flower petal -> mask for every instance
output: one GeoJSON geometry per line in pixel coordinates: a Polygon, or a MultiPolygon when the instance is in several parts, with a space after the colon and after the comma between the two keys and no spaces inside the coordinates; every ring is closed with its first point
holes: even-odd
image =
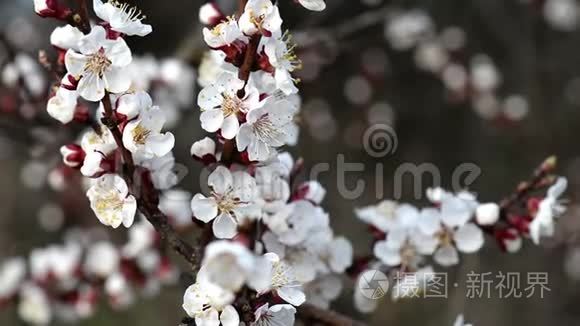
{"type": "Polygon", "coordinates": [[[295,306],[298,306],[305,302],[306,298],[304,293],[300,287],[298,286],[295,287],[291,286],[286,286],[277,290],[277,295],[285,301],[295,306]]]}
{"type": "Polygon", "coordinates": [[[84,55],[69,49],[65,55],[65,66],[69,74],[70,74],[76,78],[79,78],[82,74],[88,58],[84,55]]]}
{"type": "Polygon", "coordinates": [[[108,40],[106,44],[107,46],[105,49],[105,54],[111,62],[112,66],[117,67],[124,67],[129,65],[132,61],[132,55],[130,49],[122,37],[115,40],[108,40]]]}
{"type": "Polygon", "coordinates": [[[103,78],[104,83],[105,87],[109,92],[114,93],[122,93],[126,91],[130,88],[132,82],[130,77],[128,76],[126,72],[121,69],[114,67],[112,67],[104,73],[103,78]]]}
{"type": "Polygon", "coordinates": [[[220,319],[222,326],[239,326],[240,320],[239,315],[235,308],[231,305],[227,305],[221,313],[220,315],[220,319]]]}
{"type": "Polygon", "coordinates": [[[96,53],[102,46],[106,40],[106,33],[105,29],[101,26],[96,25],[91,29],[90,33],[83,37],[79,41],[79,48],[82,54],[88,55],[96,53]]]}
{"type": "Polygon", "coordinates": [[[325,10],[326,6],[324,0],[298,0],[299,3],[305,8],[309,10],[316,11],[321,11],[325,10]]]}
{"type": "Polygon", "coordinates": [[[231,189],[233,184],[233,178],[231,173],[226,167],[222,166],[218,166],[208,177],[208,185],[211,186],[216,193],[221,195],[225,194],[227,190],[231,189]]]}
{"type": "Polygon", "coordinates": [[[191,202],[191,207],[193,214],[197,219],[207,223],[216,217],[218,213],[218,207],[216,202],[213,197],[207,198],[200,194],[196,194],[193,198],[191,202]]]}
{"type": "Polygon", "coordinates": [[[173,134],[169,132],[168,133],[152,135],[147,138],[147,145],[151,152],[157,157],[161,157],[165,155],[170,152],[173,148],[175,143],[175,139],[173,134]]]}
{"type": "Polygon", "coordinates": [[[484,245],[484,240],[483,233],[479,227],[472,223],[468,223],[457,230],[454,234],[454,240],[457,247],[459,251],[466,253],[472,253],[477,251],[484,245]]]}
{"type": "Polygon", "coordinates": [[[239,128],[239,130],[236,139],[236,143],[238,150],[242,151],[246,149],[247,147],[251,142],[253,134],[252,133],[252,129],[250,125],[246,123],[239,128]]]}
{"type": "Polygon", "coordinates": [[[230,239],[234,237],[237,233],[237,223],[230,213],[224,212],[215,219],[212,226],[213,232],[216,238],[223,239],[230,239]]]}
{"type": "Polygon", "coordinates": [[[218,109],[211,109],[202,112],[200,116],[201,125],[203,129],[209,132],[215,132],[221,128],[224,120],[224,116],[222,111],[218,109]]]}
{"type": "Polygon", "coordinates": [[[389,247],[386,241],[380,241],[375,244],[373,249],[374,255],[378,258],[385,264],[391,266],[396,266],[400,264],[402,260],[400,253],[400,249],[394,249],[389,247]]]}
{"type": "Polygon", "coordinates": [[[105,86],[103,81],[99,77],[94,74],[85,74],[81,79],[78,85],[77,89],[80,96],[89,101],[95,102],[100,101],[104,97],[105,93],[105,86]]]}
{"type": "Polygon", "coordinates": [[[436,262],[441,265],[445,267],[455,265],[459,263],[459,258],[457,250],[452,245],[448,245],[439,248],[435,253],[433,257],[436,262]]]}
{"type": "Polygon", "coordinates": [[[135,197],[131,196],[129,196],[125,199],[123,209],[123,222],[122,222],[125,227],[128,228],[133,224],[137,208],[137,205],[135,197]]]}
{"type": "Polygon", "coordinates": [[[239,123],[238,119],[235,115],[231,115],[224,119],[222,126],[221,127],[221,135],[226,139],[232,139],[237,135],[239,128],[239,123]]]}

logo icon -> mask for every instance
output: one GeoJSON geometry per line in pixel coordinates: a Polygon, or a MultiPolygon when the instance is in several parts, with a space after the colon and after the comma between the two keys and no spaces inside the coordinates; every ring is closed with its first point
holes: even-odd
{"type": "Polygon", "coordinates": [[[367,154],[375,158],[380,158],[393,153],[397,150],[398,144],[398,138],[396,132],[391,126],[384,124],[375,124],[368,128],[363,135],[363,145],[367,154]]]}
{"type": "Polygon", "coordinates": [[[367,270],[361,274],[359,278],[357,283],[362,295],[368,299],[377,300],[385,296],[387,292],[389,287],[389,283],[388,279],[386,275],[380,271],[376,270],[367,270]]]}

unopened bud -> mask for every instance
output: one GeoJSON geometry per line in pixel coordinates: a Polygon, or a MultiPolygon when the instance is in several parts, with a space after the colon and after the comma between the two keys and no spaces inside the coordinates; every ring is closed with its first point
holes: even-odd
{"type": "Polygon", "coordinates": [[[220,23],[225,17],[218,8],[216,4],[212,2],[210,2],[201,6],[199,12],[199,19],[202,24],[210,26],[214,26],[220,23]]]}
{"type": "Polygon", "coordinates": [[[500,214],[500,210],[499,206],[495,203],[487,203],[485,204],[481,204],[477,207],[476,212],[476,220],[478,224],[483,225],[491,225],[497,222],[500,214]]]}
{"type": "Polygon", "coordinates": [[[208,137],[205,137],[204,139],[197,141],[191,146],[190,153],[194,159],[201,161],[205,164],[209,164],[217,162],[216,155],[216,146],[215,141],[208,137]]]}
{"type": "Polygon", "coordinates": [[[74,144],[70,144],[61,147],[60,150],[61,156],[62,154],[64,164],[70,167],[76,168],[80,167],[83,163],[85,157],[85,153],[83,149],[78,145],[74,144]]]}

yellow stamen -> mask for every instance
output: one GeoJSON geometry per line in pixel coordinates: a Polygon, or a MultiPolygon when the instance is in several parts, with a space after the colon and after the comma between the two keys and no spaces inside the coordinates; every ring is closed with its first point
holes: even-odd
{"type": "Polygon", "coordinates": [[[138,124],[132,131],[133,141],[137,144],[144,145],[148,137],[151,133],[151,131],[145,128],[140,124],[138,124]]]}

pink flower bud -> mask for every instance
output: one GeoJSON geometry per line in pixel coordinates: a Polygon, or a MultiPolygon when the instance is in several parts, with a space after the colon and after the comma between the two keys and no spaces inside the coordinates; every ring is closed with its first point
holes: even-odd
{"type": "Polygon", "coordinates": [[[326,195],[326,191],[318,181],[308,181],[301,185],[296,193],[293,197],[294,200],[305,199],[310,201],[315,204],[320,204],[326,195]]]}
{"type": "Polygon", "coordinates": [[[212,2],[208,2],[200,7],[199,14],[199,19],[202,24],[210,26],[214,26],[218,24],[226,18],[221,12],[218,8],[216,4],[212,2]]]}
{"type": "Polygon", "coordinates": [[[194,143],[191,148],[190,152],[193,158],[202,162],[207,165],[208,164],[214,163],[217,161],[216,154],[216,145],[214,141],[208,137],[201,140],[194,143]]]}
{"type": "Polygon", "coordinates": [[[69,15],[71,14],[71,9],[63,7],[59,4],[57,0],[34,0],[34,8],[36,13],[40,16],[44,18],[48,17],[52,17],[63,20],[69,15]]]}
{"type": "Polygon", "coordinates": [[[63,160],[64,164],[70,167],[75,168],[80,167],[83,163],[85,157],[85,153],[82,148],[78,145],[74,144],[70,144],[61,147],[60,150],[62,157],[63,155],[63,160]]]}

